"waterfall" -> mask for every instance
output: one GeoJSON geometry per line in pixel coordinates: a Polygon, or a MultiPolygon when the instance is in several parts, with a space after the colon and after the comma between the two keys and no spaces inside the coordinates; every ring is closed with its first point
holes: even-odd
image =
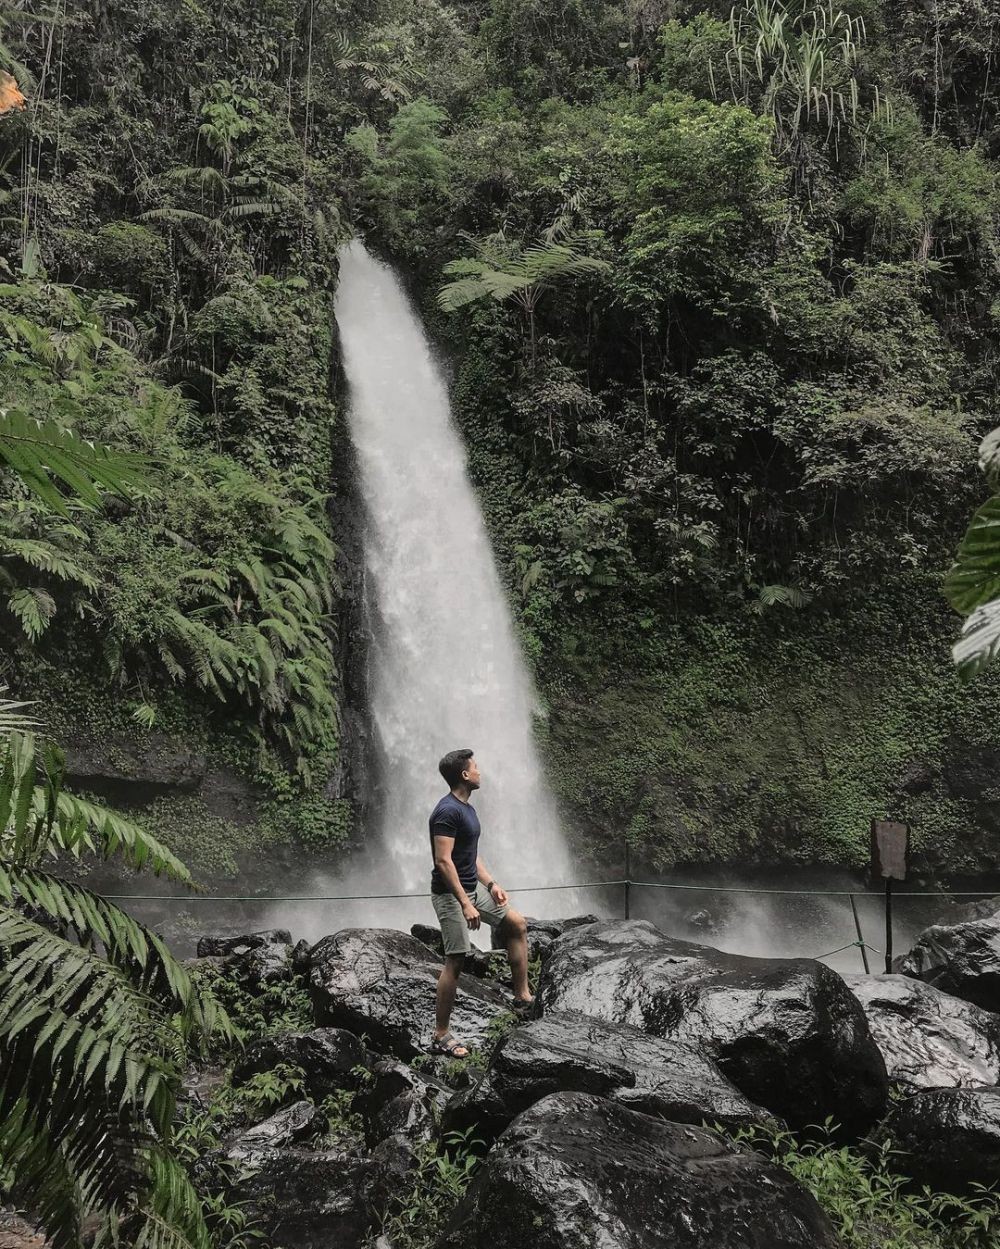
{"type": "MultiPolygon", "coordinates": [[[[422,326],[394,272],[354,240],[342,249],[335,307],[349,392],[349,426],[357,456],[365,514],[364,553],[376,624],[370,663],[372,723],[382,759],[382,796],[367,838],[377,847],[367,862],[381,867],[364,881],[404,892],[429,887],[430,849],[427,822],[431,808],[447,788],[437,770],[438,759],[450,749],[473,748],[482,773],[482,787],[472,798],[483,825],[481,855],[504,885],[569,883],[573,879],[567,849],[532,738],[533,689],[516,640],[478,503],[467,473],[463,442],[451,418],[447,389],[422,326]]],[[[562,911],[558,893],[534,897],[550,913],[562,911]]],[[[434,922],[428,905],[420,913],[425,922],[434,922]]]]}

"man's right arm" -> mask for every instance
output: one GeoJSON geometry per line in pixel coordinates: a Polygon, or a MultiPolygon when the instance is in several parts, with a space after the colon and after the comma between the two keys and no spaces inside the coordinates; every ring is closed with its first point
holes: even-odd
{"type": "Polygon", "coordinates": [[[434,863],[449,889],[459,902],[464,916],[470,928],[477,929],[480,923],[480,915],[461,884],[452,856],[454,837],[435,834],[433,838],[434,852],[434,863]]]}

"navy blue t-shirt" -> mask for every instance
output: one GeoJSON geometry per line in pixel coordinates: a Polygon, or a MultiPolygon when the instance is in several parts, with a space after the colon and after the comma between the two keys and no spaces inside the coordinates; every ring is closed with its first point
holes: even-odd
{"type": "MultiPolygon", "coordinates": [[[[480,823],[474,808],[449,793],[439,800],[431,815],[429,821],[432,855],[434,848],[434,835],[454,838],[452,856],[462,887],[471,895],[477,883],[477,864],[480,823]]],[[[435,865],[432,874],[432,893],[441,894],[451,891],[435,865]]]]}

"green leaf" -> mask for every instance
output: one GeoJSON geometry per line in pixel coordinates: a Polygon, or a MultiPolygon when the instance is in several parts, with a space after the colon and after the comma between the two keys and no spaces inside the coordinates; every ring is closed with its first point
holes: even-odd
{"type": "Polygon", "coordinates": [[[957,553],[956,563],[945,580],[944,593],[950,604],[963,615],[968,615],[980,607],[1000,597],[1000,494],[986,502],[975,514],[957,553]]]}
{"type": "Polygon", "coordinates": [[[150,463],[142,457],[118,452],[82,440],[53,421],[36,421],[17,409],[0,410],[0,457],[47,507],[63,515],[68,515],[66,499],[55,486],[57,481],[67,487],[78,502],[96,507],[101,499],[99,487],[111,492],[125,495],[146,483],[150,463]]]}

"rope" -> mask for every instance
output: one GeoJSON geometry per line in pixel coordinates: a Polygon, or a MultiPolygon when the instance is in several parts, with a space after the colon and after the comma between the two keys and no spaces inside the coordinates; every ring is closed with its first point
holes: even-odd
{"type": "MultiPolygon", "coordinates": [[[[884,894],[861,889],[847,890],[802,890],[747,887],[731,887],[623,880],[602,881],[540,886],[511,886],[510,893],[531,893],[578,889],[594,889],[620,886],[720,893],[796,896],[852,897],[882,899],[884,894]]],[[[219,895],[212,894],[172,895],[148,894],[107,894],[102,896],[114,901],[140,900],[182,902],[338,902],[424,898],[428,896],[426,890],[418,892],[353,895],[219,895]]],[[[892,891],[892,898],[970,897],[979,898],[995,896],[996,890],[985,889],[977,891],[892,891]]]]}
{"type": "Polygon", "coordinates": [[[853,948],[866,949],[876,954],[882,954],[882,951],[871,945],[866,942],[858,940],[846,944],[834,950],[824,954],[813,956],[813,960],[820,960],[831,957],[834,955],[853,948]]]}
{"type": "MultiPolygon", "coordinates": [[[[353,895],[264,895],[252,896],[197,894],[187,895],[131,894],[103,894],[105,898],[115,901],[144,900],[186,902],[288,902],[386,900],[414,898],[427,899],[427,891],[405,893],[353,895]]],[[[625,885],[631,883],[623,880],[517,888],[513,887],[510,892],[527,893],[585,888],[600,888],[625,885]]]]}
{"type": "MultiPolygon", "coordinates": [[[[862,889],[844,890],[806,890],[774,889],[750,887],[726,887],[710,885],[692,885],[654,882],[632,881],[630,885],[651,888],[697,891],[717,893],[738,893],[801,896],[830,896],[883,898],[885,894],[862,889]]],[[[973,897],[978,898],[994,896],[997,891],[987,889],[975,891],[898,891],[893,888],[892,895],[894,899],[904,897],[973,897]]]]}

